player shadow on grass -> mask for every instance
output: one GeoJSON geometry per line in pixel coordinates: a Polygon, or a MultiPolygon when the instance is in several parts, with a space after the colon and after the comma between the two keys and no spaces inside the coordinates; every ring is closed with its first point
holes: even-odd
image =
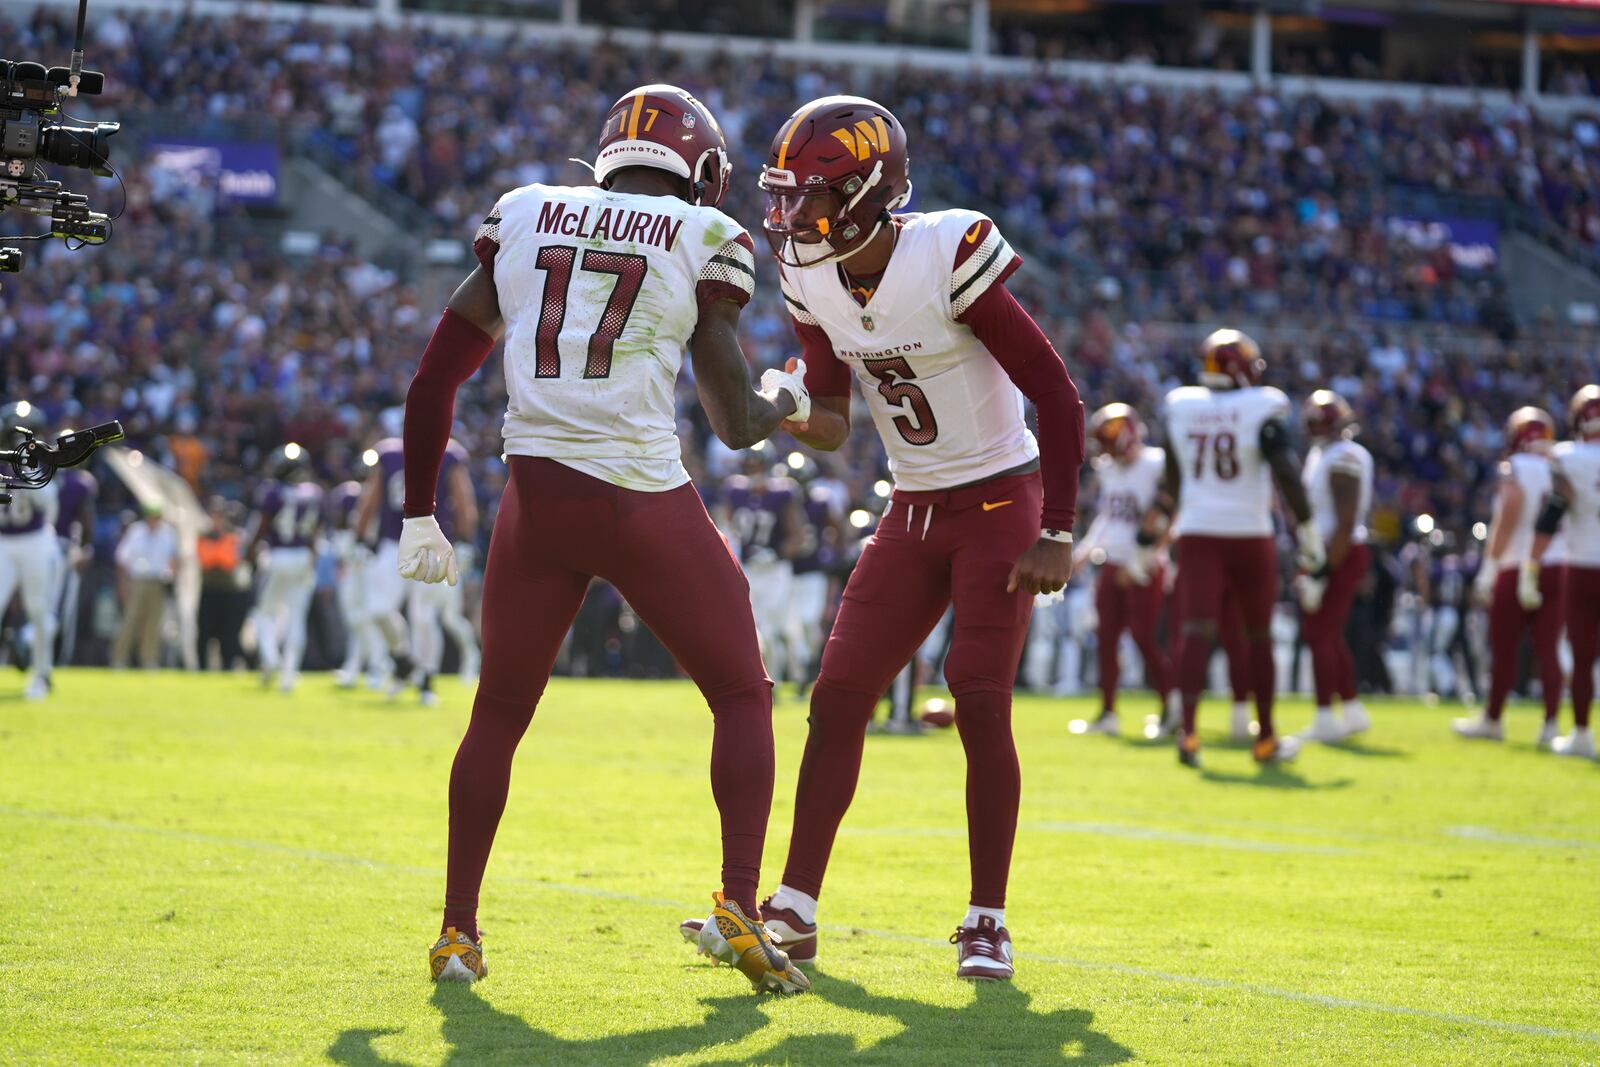
{"type": "Polygon", "coordinates": [[[1240,773],[1216,770],[1208,767],[1199,771],[1203,781],[1225,785],[1239,785],[1284,790],[1321,790],[1346,789],[1354,785],[1354,780],[1348,777],[1319,782],[1309,781],[1296,770],[1281,764],[1266,764],[1249,773],[1240,773]]]}
{"type": "MultiPolygon", "coordinates": [[[[1029,1011],[1030,995],[1009,982],[976,982],[972,1002],[960,1008],[871,993],[858,983],[816,972],[810,996],[859,1014],[895,1019],[903,1029],[861,1050],[853,1036],[836,1032],[793,1035],[749,1058],[708,1062],[701,1067],[733,1067],[753,1059],[801,1067],[835,1067],[867,1052],[874,1062],[918,1063],[953,1060],[987,1065],[1004,1063],[1072,1067],[1120,1064],[1134,1059],[1134,1051],[1092,1028],[1093,1013],[1072,1008],[1044,1014],[1029,1011]]],[[[934,981],[950,981],[941,974],[934,981]]]]}

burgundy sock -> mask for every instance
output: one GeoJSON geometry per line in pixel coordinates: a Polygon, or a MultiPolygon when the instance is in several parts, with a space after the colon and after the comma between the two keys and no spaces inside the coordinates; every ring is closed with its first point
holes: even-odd
{"type": "Polygon", "coordinates": [[[1275,664],[1272,645],[1269,637],[1249,640],[1250,679],[1255,695],[1260,738],[1275,737],[1273,717],[1275,682],[1275,664]]]}
{"type": "Polygon", "coordinates": [[[798,778],[794,820],[783,884],[815,898],[820,898],[822,882],[838,827],[853,797],[859,775],[866,728],[877,701],[876,695],[841,690],[826,680],[819,680],[813,691],[810,705],[809,730],[798,778]]]}
{"type": "Polygon", "coordinates": [[[723,853],[722,870],[723,896],[738,903],[748,917],[758,916],[757,893],[763,849],[774,784],[774,750],[771,715],[771,683],[765,683],[739,692],[708,698],[714,718],[711,770],[712,791],[720,815],[723,853]]]}
{"type": "Polygon", "coordinates": [[[967,758],[966,796],[972,892],[970,902],[976,907],[1003,908],[1017,824],[1021,788],[1020,768],[1011,730],[1011,694],[991,691],[955,693],[957,712],[956,723],[967,758]]]}
{"type": "Polygon", "coordinates": [[[537,702],[507,701],[490,696],[480,687],[476,696],[469,725],[453,763],[449,795],[450,806],[448,868],[443,928],[452,927],[478,941],[476,916],[478,896],[487,860],[507,798],[513,754],[531,719],[537,702]]]}

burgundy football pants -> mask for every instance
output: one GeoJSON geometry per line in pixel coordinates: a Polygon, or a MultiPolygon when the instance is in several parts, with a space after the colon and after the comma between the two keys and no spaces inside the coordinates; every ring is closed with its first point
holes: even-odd
{"type": "Polygon", "coordinates": [[[1500,571],[1494,583],[1489,612],[1490,686],[1485,711],[1488,718],[1497,721],[1502,717],[1505,704],[1517,674],[1517,661],[1524,630],[1531,630],[1543,698],[1545,718],[1552,721],[1558,714],[1564,682],[1559,656],[1559,643],[1564,621],[1565,566],[1546,566],[1541,571],[1538,585],[1544,601],[1536,612],[1526,612],[1517,597],[1518,567],[1508,567],[1500,571]]]}
{"type": "Polygon", "coordinates": [[[1169,665],[1164,650],[1157,644],[1156,633],[1163,600],[1162,589],[1164,578],[1159,567],[1152,573],[1146,585],[1119,585],[1121,569],[1117,564],[1108,563],[1101,568],[1096,585],[1096,609],[1098,617],[1097,650],[1103,710],[1115,711],[1115,701],[1121,674],[1119,650],[1122,633],[1130,633],[1144,661],[1147,682],[1164,702],[1171,686],[1169,665]]]}
{"type": "Polygon", "coordinates": [[[752,914],[773,784],[774,765],[770,684],[759,653],[746,580],[690,484],[660,494],[625,490],[550,460],[513,455],[484,573],[482,671],[469,725],[452,767],[445,925],[474,931],[477,899],[492,841],[507,798],[512,757],[548,681],[558,650],[594,576],[611,582],[700,687],[714,718],[710,781],[721,818],[723,893],[752,914]]]}
{"type": "Polygon", "coordinates": [[[834,839],[857,785],[867,724],[884,690],[954,601],[953,640],[944,671],[956,703],[956,724],[967,758],[966,792],[973,905],[1003,908],[1020,798],[1020,770],[1011,730],[1011,695],[1032,609],[1032,595],[1005,591],[1010,571],[1023,552],[1040,538],[1041,478],[1035,473],[1001,478],[949,493],[897,493],[849,578],[812,695],[808,737],[799,774],[793,830],[783,884],[818,898],[834,839]]]}
{"type": "Polygon", "coordinates": [[[1231,601],[1242,618],[1247,654],[1249,687],[1255,697],[1260,738],[1274,736],[1273,713],[1275,666],[1272,653],[1270,626],[1279,583],[1274,542],[1271,537],[1225,537],[1186,534],[1178,539],[1178,600],[1182,639],[1178,682],[1183,695],[1183,730],[1194,733],[1200,696],[1205,689],[1207,669],[1218,632],[1231,601]]]}
{"type": "Polygon", "coordinates": [[[1314,685],[1317,707],[1329,707],[1334,697],[1347,702],[1356,698],[1356,675],[1353,655],[1345,638],[1346,626],[1361,582],[1370,567],[1370,549],[1363,544],[1352,546],[1340,564],[1331,571],[1321,605],[1316,613],[1302,611],[1301,634],[1311,653],[1314,685]]]}
{"type": "Polygon", "coordinates": [[[1588,727],[1595,688],[1594,673],[1597,656],[1600,652],[1600,568],[1568,565],[1566,572],[1565,602],[1568,640],[1573,654],[1573,672],[1570,684],[1575,724],[1580,727],[1588,727]]]}

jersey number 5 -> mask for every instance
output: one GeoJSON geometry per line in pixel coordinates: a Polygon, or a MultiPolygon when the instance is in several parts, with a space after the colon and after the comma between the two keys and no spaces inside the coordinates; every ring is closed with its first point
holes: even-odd
{"type": "MultiPolygon", "coordinates": [[[[584,251],[581,270],[615,275],[617,280],[594,333],[590,336],[584,376],[587,380],[609,378],[614,344],[627,324],[647,272],[647,260],[641,255],[589,249],[584,251]]],[[[559,336],[563,329],[568,295],[577,249],[571,246],[543,246],[538,253],[535,266],[546,272],[540,315],[535,337],[536,378],[557,378],[561,376],[559,336]]]]}
{"type": "Polygon", "coordinates": [[[898,407],[909,403],[912,417],[897,415],[893,417],[894,424],[904,440],[914,446],[925,446],[934,442],[939,434],[937,424],[925,394],[919,386],[910,383],[915,376],[907,360],[902,357],[863,360],[864,369],[880,381],[877,390],[891,406],[898,407]]]}
{"type": "Polygon", "coordinates": [[[1208,443],[1213,459],[1213,464],[1217,477],[1222,480],[1233,480],[1239,473],[1236,436],[1231,432],[1223,431],[1212,436],[1205,433],[1190,433],[1187,438],[1195,444],[1193,475],[1197,480],[1205,476],[1208,443]]]}

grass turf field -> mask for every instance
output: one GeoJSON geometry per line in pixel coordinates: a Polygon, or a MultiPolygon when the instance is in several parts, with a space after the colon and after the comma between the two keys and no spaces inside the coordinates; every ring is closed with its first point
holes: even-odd
{"type": "MultiPolygon", "coordinates": [[[[1245,749],[1210,743],[1202,775],[1179,769],[1167,746],[1068,736],[1066,722],[1091,710],[1089,701],[1018,700],[1025,796],[1008,912],[1019,955],[1016,983],[976,986],[956,981],[949,936],[967,903],[962,755],[956,734],[869,738],[861,786],[835,851],[823,913],[822,963],[813,996],[757,999],[737,972],[704,964],[675,935],[679,917],[705,913],[718,870],[717,825],[707,780],[710,720],[692,687],[674,683],[554,682],[522,750],[482,901],[491,977],[476,987],[432,987],[424,964],[442,898],[447,774],[470,698],[451,681],[435,710],[340,691],[313,675],[292,699],[261,691],[246,678],[62,671],[53,701],[30,706],[0,693],[0,1061],[30,1063],[327,1062],[355,1065],[517,1063],[871,1063],[1566,1064],[1600,1062],[1600,766],[1535,754],[1533,711],[1513,710],[1505,746],[1463,743],[1448,735],[1446,710],[1378,703],[1371,739],[1350,749],[1312,748],[1292,769],[1257,771],[1245,749]]],[[[790,698],[777,705],[778,784],[764,890],[780,873],[805,712],[790,698]]],[[[1287,701],[1289,724],[1309,721],[1304,701],[1287,701]]],[[[1210,726],[1224,725],[1225,704],[1211,703],[1210,726]]]]}

